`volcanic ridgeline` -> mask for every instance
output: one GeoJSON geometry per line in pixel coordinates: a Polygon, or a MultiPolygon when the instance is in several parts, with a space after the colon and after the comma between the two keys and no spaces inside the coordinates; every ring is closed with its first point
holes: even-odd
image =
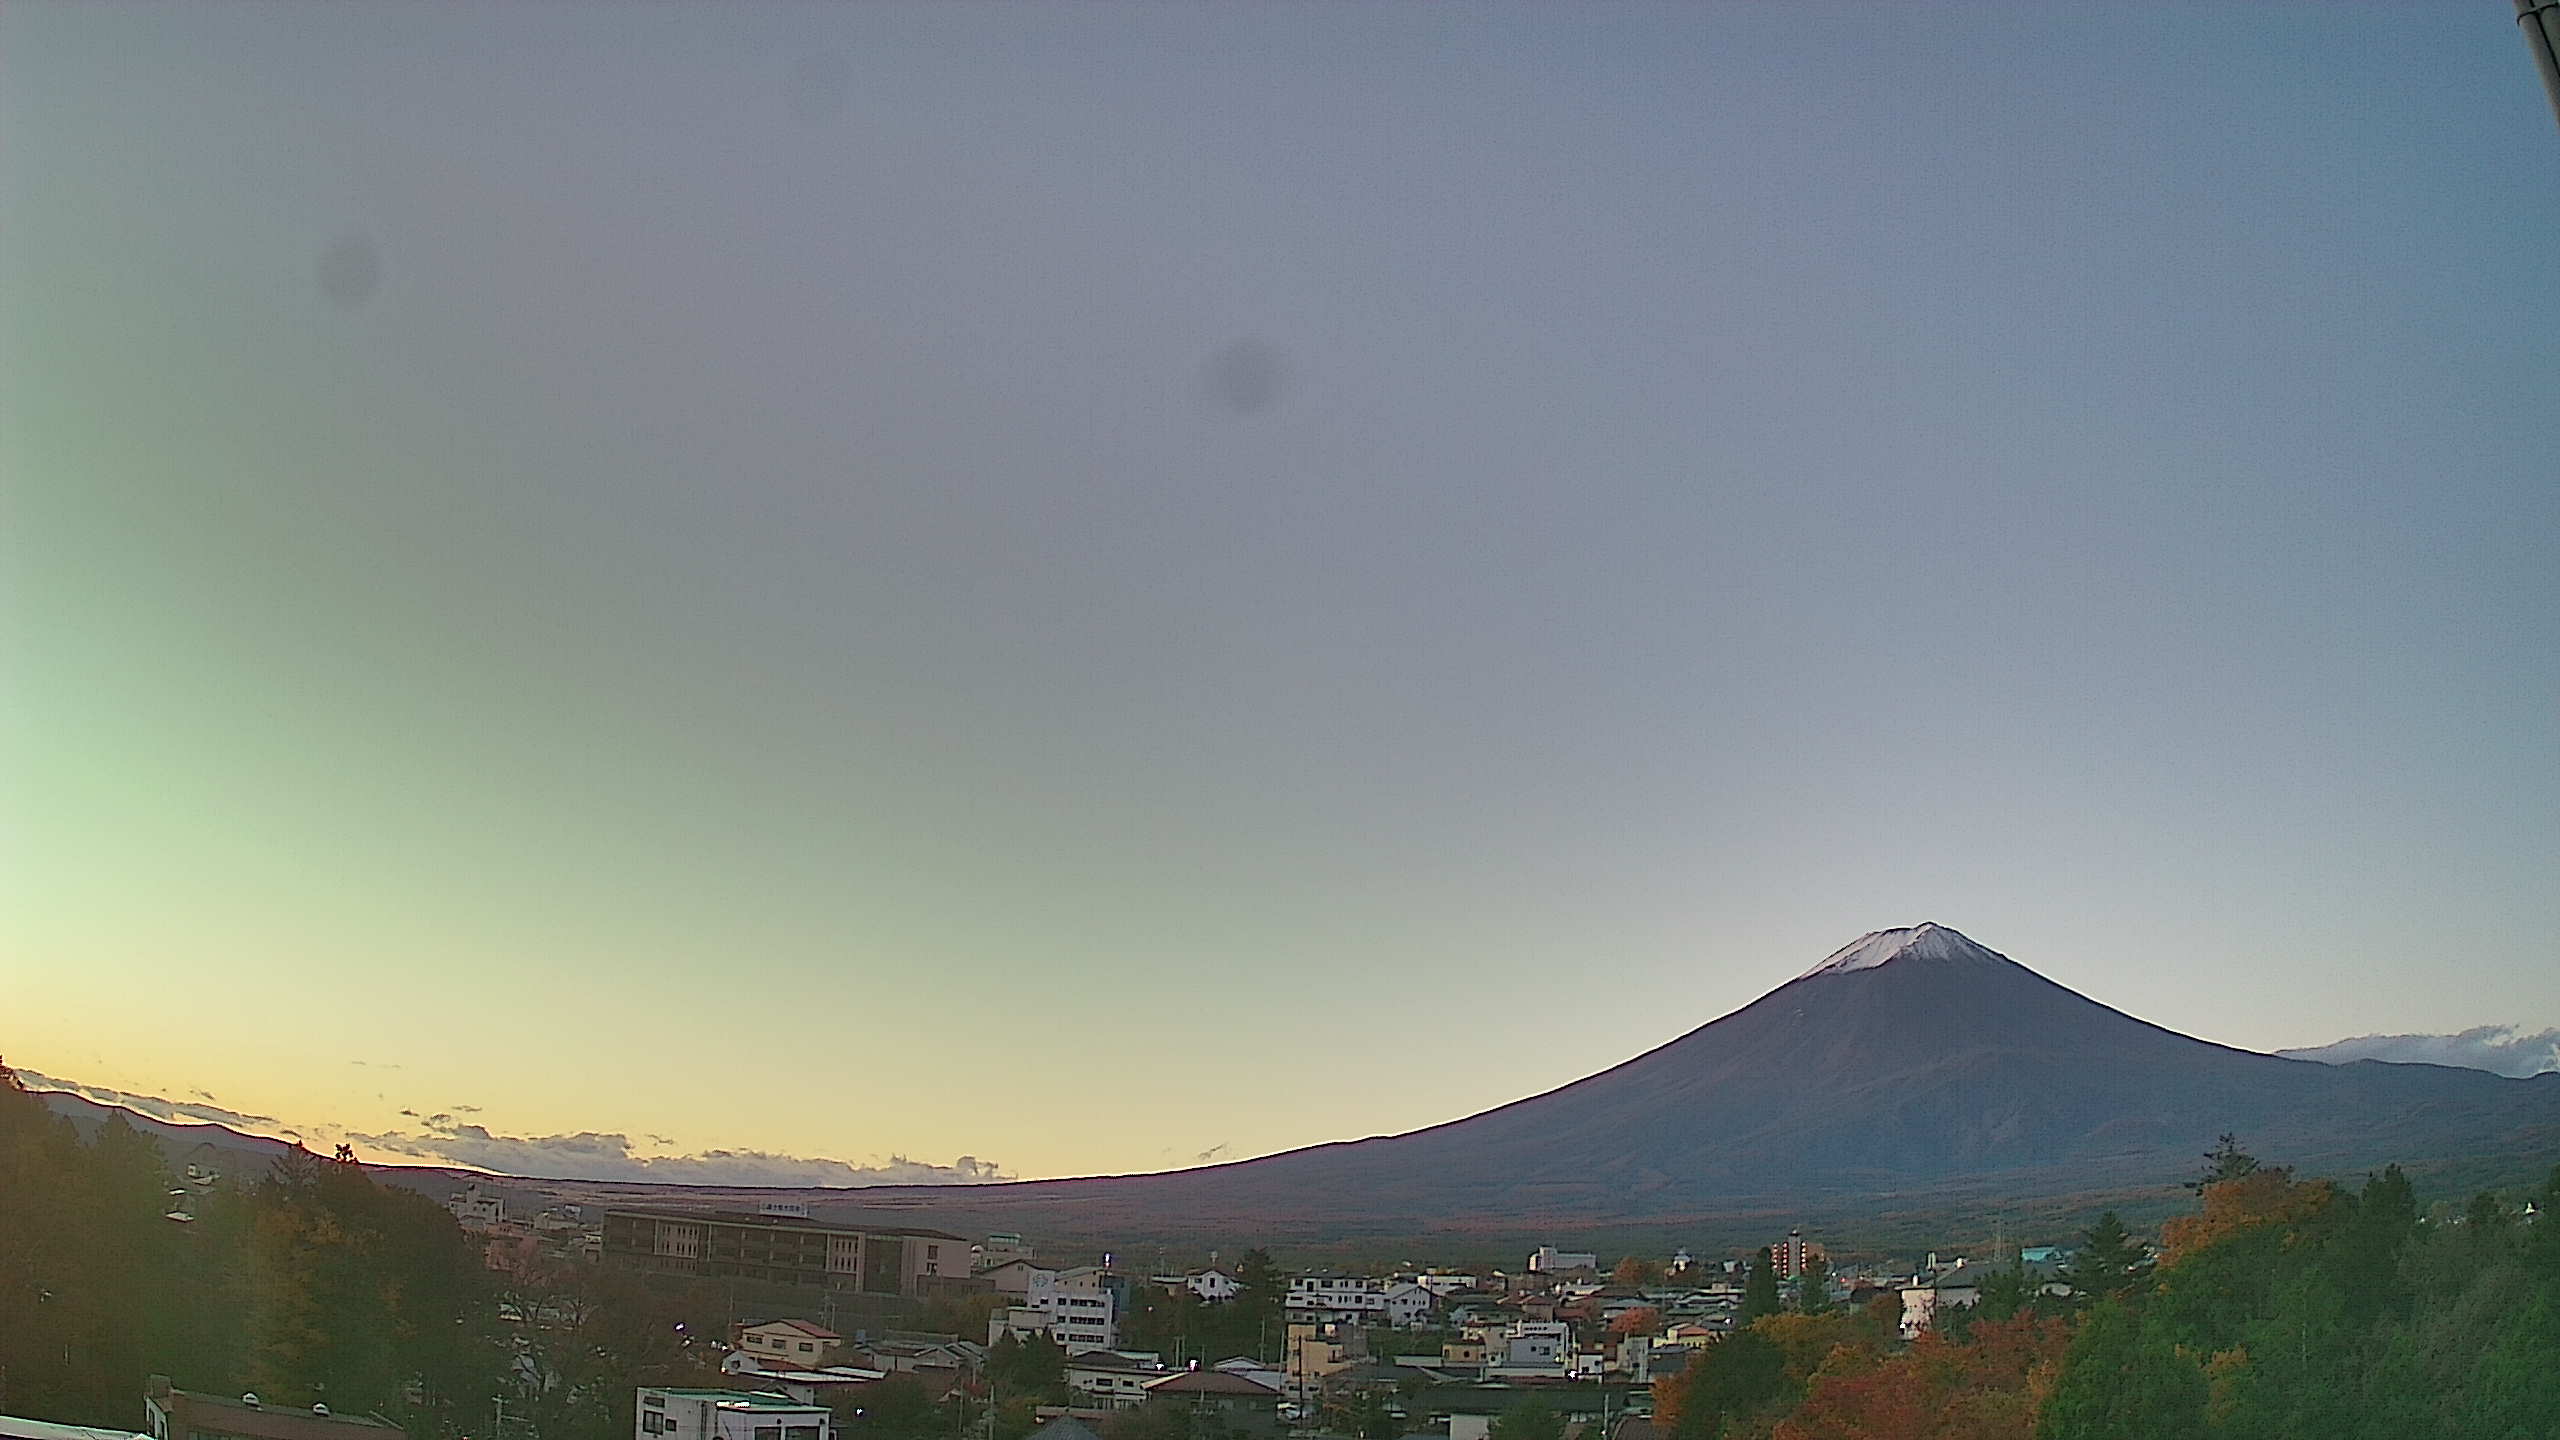
{"type": "Polygon", "coordinates": [[[2223,1132],[2237,1132],[2256,1153],[2313,1174],[2355,1175],[2392,1161],[2460,1179],[2541,1174],[2560,1156],[2560,1073],[2523,1080],[2440,1066],[2299,1061],[2223,1046],[2146,1023],[2072,991],[1944,926],[1929,924],[1870,933],[1755,1002],[1616,1067],[1535,1097],[1422,1130],[1169,1173],[972,1186],[864,1190],[855,1211],[925,1210],[945,1229],[991,1228],[1104,1242],[1255,1237],[1316,1241],[1443,1234],[1638,1233],[1797,1216],[1840,1220],[1989,1210],[2059,1214],[2093,1198],[2171,1194],[2223,1132]]]}

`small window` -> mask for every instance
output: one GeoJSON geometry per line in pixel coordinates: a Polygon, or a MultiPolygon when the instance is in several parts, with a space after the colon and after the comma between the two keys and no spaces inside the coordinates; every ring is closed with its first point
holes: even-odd
{"type": "Polygon", "coordinates": [[[782,1427],[778,1425],[771,1426],[758,1426],[753,1428],[753,1440],[781,1440],[782,1427]]]}

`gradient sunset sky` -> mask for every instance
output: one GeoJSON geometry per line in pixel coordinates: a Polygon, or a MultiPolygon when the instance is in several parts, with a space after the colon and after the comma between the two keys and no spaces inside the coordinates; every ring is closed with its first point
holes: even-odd
{"type": "Polygon", "coordinates": [[[1434,1123],[1595,1071],[1747,1002],[1866,930],[1934,919],[2134,1015],[2240,1046],[2560,1019],[2560,141],[2504,0],[2386,6],[308,6],[10,6],[0,17],[0,655],[0,1056],[44,1073],[375,1134],[458,1113],[503,1135],[614,1131],[648,1147],[992,1161],[1022,1176],[1160,1167],[1434,1123]]]}

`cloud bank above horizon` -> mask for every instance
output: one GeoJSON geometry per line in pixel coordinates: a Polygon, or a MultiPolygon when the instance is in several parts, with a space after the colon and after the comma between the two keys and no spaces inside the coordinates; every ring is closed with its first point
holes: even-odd
{"type": "Polygon", "coordinates": [[[170,1123],[214,1123],[241,1133],[323,1147],[345,1141],[369,1161],[450,1165],[519,1177],[700,1185],[796,1188],[858,1188],[893,1185],[982,1184],[1012,1179],[997,1162],[966,1154],[942,1165],[893,1153],[877,1164],[749,1149],[674,1150],[670,1137],[650,1135],[637,1144],[628,1134],[590,1131],[545,1135],[509,1135],[443,1111],[418,1117],[415,1128],[367,1132],[328,1126],[300,1128],[219,1105],[211,1095],[181,1101],[20,1070],[17,1077],[32,1090],[63,1092],[170,1123]]]}
{"type": "Polygon", "coordinates": [[[2381,1034],[2352,1037],[2321,1046],[2274,1051],[2278,1056],[2339,1064],[2368,1059],[2397,1063],[2422,1063],[2476,1069],[2516,1079],[2560,1071],[2560,1027],[2531,1033],[2512,1025],[2484,1025],[2449,1034],[2381,1034]]]}

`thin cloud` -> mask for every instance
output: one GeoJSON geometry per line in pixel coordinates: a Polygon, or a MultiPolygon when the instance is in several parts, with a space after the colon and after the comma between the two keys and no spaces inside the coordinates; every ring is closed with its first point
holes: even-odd
{"type": "Polygon", "coordinates": [[[439,1115],[425,1118],[422,1130],[350,1135],[349,1140],[402,1159],[446,1163],[528,1177],[736,1186],[833,1187],[990,1183],[1010,1178],[997,1163],[965,1155],[946,1166],[893,1154],[877,1165],[858,1165],[839,1159],[740,1149],[716,1149],[673,1155],[640,1153],[626,1134],[608,1132],[518,1136],[495,1133],[484,1126],[439,1115]]]}
{"type": "Polygon", "coordinates": [[[213,1123],[237,1127],[268,1127],[279,1123],[272,1117],[248,1114],[203,1101],[177,1100],[53,1077],[29,1070],[16,1070],[16,1075],[30,1090],[48,1090],[78,1095],[102,1104],[119,1106],[155,1119],[175,1123],[213,1123]]]}
{"type": "Polygon", "coordinates": [[[2281,1056],[2337,1064],[2369,1059],[2397,1063],[2423,1063],[2475,1069],[2518,1079],[2560,1071],[2560,1028],[2528,1033],[2512,1025],[2485,1025],[2450,1034],[2405,1034],[2356,1036],[2322,1046],[2273,1052],[2281,1056]]]}

